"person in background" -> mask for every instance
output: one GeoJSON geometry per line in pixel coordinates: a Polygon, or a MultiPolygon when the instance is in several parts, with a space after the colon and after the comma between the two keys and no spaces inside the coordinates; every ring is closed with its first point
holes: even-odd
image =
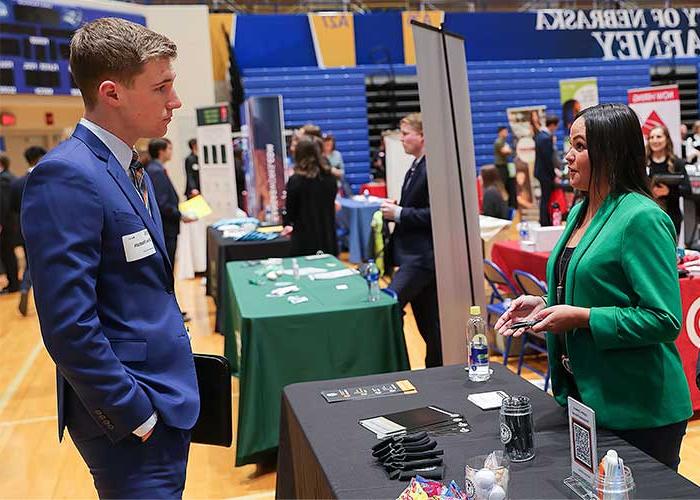
{"type": "Polygon", "coordinates": [[[513,151],[507,141],[508,137],[508,128],[504,126],[498,127],[497,137],[494,143],[494,164],[500,176],[502,184],[508,195],[508,207],[517,208],[517,193],[515,177],[511,177],[508,168],[508,164],[513,151]]]}
{"type": "Polygon", "coordinates": [[[197,140],[193,138],[188,141],[190,153],[185,160],[186,186],[185,195],[188,199],[193,197],[199,195],[201,191],[200,186],[200,181],[199,162],[197,152],[197,140]]]}
{"type": "Polygon", "coordinates": [[[336,142],[334,136],[329,133],[323,134],[323,154],[328,161],[331,167],[333,175],[340,180],[342,180],[344,175],[344,164],[342,154],[336,150],[336,142]]]}
{"type": "Polygon", "coordinates": [[[352,197],[352,189],[345,178],[345,172],[343,159],[341,153],[335,149],[336,145],[335,137],[331,133],[323,134],[323,154],[325,158],[331,166],[331,172],[337,179],[337,185],[340,193],[345,197],[352,197]]]}
{"type": "Polygon", "coordinates": [[[397,294],[402,309],[410,302],[421,335],[426,344],[426,367],[442,366],[442,353],[431,219],[422,117],[420,113],[412,113],[403,118],[400,123],[401,142],[406,153],[415,158],[404,179],[399,204],[385,200],[380,207],[384,220],[396,222],[385,256],[393,260],[393,264],[400,266],[392,279],[391,287],[397,294]]]}
{"type": "Polygon", "coordinates": [[[480,176],[482,180],[483,192],[483,208],[482,213],[484,215],[501,219],[509,219],[509,208],[506,200],[508,197],[503,186],[501,177],[497,167],[490,165],[486,165],[480,169],[480,176]]]}
{"type": "Polygon", "coordinates": [[[335,197],[337,192],[336,179],[333,175],[327,161],[323,158],[320,145],[316,138],[309,136],[301,136],[296,143],[294,159],[294,172],[287,182],[286,208],[283,219],[284,223],[283,236],[291,235],[292,256],[311,255],[319,251],[334,255],[338,255],[335,218],[335,197]]]}
{"type": "Polygon", "coordinates": [[[171,266],[174,267],[178,236],[180,229],[180,221],[189,222],[196,220],[179,212],[179,199],[177,193],[167,173],[165,163],[172,159],[172,145],[171,140],[164,138],[150,140],[148,146],[149,155],[152,159],[145,168],[153,184],[157,204],[163,224],[163,230],[166,247],[171,266]]]}
{"type": "Polygon", "coordinates": [[[516,298],[494,326],[500,334],[519,336],[524,329],[512,329],[513,320],[537,320],[531,331],[545,333],[553,393],[557,402],[565,407],[570,396],[593,408],[598,426],[610,429],[631,444],[674,470],[678,469],[680,445],[692,410],[688,385],[675,341],[679,334],[682,322],[681,296],[676,266],[676,239],[673,223],[653,199],[645,172],[645,148],[638,117],[632,109],[623,104],[604,104],[587,108],[578,115],[571,128],[571,148],[566,155],[572,187],[585,193],[584,199],[571,210],[566,227],[547,264],[548,295],[544,297],[525,295],[516,298]]]}
{"type": "Polygon", "coordinates": [[[685,158],[688,164],[700,164],[700,120],[696,120],[693,125],[692,130],[686,140],[686,154],[685,158]]]}
{"type": "MultiPolygon", "coordinates": [[[[23,193],[27,180],[28,176],[47,152],[43,147],[35,146],[31,146],[25,150],[24,156],[28,166],[27,173],[14,181],[11,186],[11,197],[12,195],[11,208],[15,220],[19,221],[21,209],[23,193]]],[[[23,316],[27,316],[28,298],[29,292],[32,286],[31,274],[27,261],[25,257],[25,267],[24,272],[20,286],[20,299],[18,307],[19,311],[23,316]]],[[[22,232],[22,228],[20,223],[17,242],[23,249],[26,257],[26,249],[22,232]]]]}
{"type": "Polygon", "coordinates": [[[555,157],[554,138],[554,133],[558,127],[559,122],[559,118],[555,116],[548,116],[546,119],[546,128],[538,131],[535,136],[535,161],[534,174],[540,183],[541,188],[540,207],[540,222],[541,226],[552,226],[551,217],[549,211],[549,204],[552,192],[557,182],[556,168],[557,164],[555,157]]]}
{"type": "Polygon", "coordinates": [[[23,197],[21,218],[34,288],[34,296],[44,343],[57,368],[58,431],[60,440],[67,426],[73,442],[92,475],[98,498],[181,498],[184,489],[191,433],[200,411],[199,391],[190,342],[174,292],[174,279],[164,245],[159,212],[153,200],[155,193],[132,148],[138,139],[164,136],[175,109],[182,107],[174,87],[173,59],[178,55],[173,41],[134,22],[105,16],[83,24],[74,32],[70,44],[70,69],[85,105],[85,113],[70,138],[51,150],[28,177],[23,197]]]}
{"type": "Polygon", "coordinates": [[[680,159],[686,160],[687,156],[686,151],[687,144],[686,144],[688,136],[688,130],[687,126],[683,123],[681,123],[680,128],[681,151],[680,159]]]}
{"type": "Polygon", "coordinates": [[[18,265],[16,256],[14,250],[18,236],[18,222],[12,211],[12,193],[11,186],[16,177],[10,171],[10,160],[8,156],[4,154],[0,154],[0,257],[8,282],[7,286],[0,291],[0,294],[4,294],[13,293],[19,291],[18,265]]]}
{"type": "Polygon", "coordinates": [[[654,196],[660,203],[673,222],[677,237],[680,233],[683,217],[680,207],[680,196],[690,192],[690,183],[685,167],[685,162],[674,154],[672,141],[668,129],[664,126],[657,126],[649,131],[646,149],[646,157],[648,174],[652,181],[652,192],[654,196]],[[655,175],[678,174],[683,175],[684,179],[680,184],[670,185],[655,180],[655,175]]]}

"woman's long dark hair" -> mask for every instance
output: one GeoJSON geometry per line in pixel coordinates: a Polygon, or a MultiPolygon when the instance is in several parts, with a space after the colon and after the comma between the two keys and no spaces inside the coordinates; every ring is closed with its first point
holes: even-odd
{"type": "Polygon", "coordinates": [[[321,140],[306,135],[299,138],[295,148],[294,157],[295,164],[294,169],[294,173],[310,178],[316,178],[322,173],[326,173],[330,172],[330,168],[326,159],[322,156],[321,147],[322,143],[321,140]]]}
{"type": "Polygon", "coordinates": [[[631,108],[623,104],[601,104],[586,109],[578,113],[575,119],[582,117],[585,123],[587,147],[591,171],[591,176],[589,189],[598,189],[602,180],[607,181],[611,194],[634,192],[653,198],[650,188],[646,168],[645,146],[638,117],[631,108]]]}

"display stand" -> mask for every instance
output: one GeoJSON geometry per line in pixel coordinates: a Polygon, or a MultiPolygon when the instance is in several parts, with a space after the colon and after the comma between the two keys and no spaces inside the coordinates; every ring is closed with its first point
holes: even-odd
{"type": "Polygon", "coordinates": [[[483,259],[480,232],[473,136],[465,51],[463,39],[444,30],[412,21],[416,56],[418,83],[427,161],[427,176],[431,207],[431,214],[438,296],[443,361],[445,365],[465,363],[464,341],[469,305],[480,305],[482,312],[486,310],[483,283],[483,259]]]}

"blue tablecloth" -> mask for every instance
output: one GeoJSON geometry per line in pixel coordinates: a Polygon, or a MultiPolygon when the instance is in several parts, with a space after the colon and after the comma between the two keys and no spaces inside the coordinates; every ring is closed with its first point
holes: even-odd
{"type": "Polygon", "coordinates": [[[348,233],[349,261],[353,263],[360,263],[370,258],[371,224],[372,217],[375,211],[379,210],[381,203],[377,202],[356,201],[350,198],[340,198],[341,209],[336,215],[336,220],[339,227],[347,229],[348,233]]]}

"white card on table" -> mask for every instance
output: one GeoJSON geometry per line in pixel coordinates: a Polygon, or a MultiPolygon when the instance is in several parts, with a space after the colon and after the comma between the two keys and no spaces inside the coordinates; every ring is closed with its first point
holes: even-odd
{"type": "Polygon", "coordinates": [[[147,229],[143,229],[143,230],[130,234],[122,236],[122,240],[124,248],[126,260],[128,262],[136,261],[147,257],[156,253],[155,247],[151,237],[147,229]]]}
{"type": "Polygon", "coordinates": [[[508,396],[504,391],[492,391],[490,392],[468,394],[467,399],[483,410],[487,410],[499,408],[501,407],[503,399],[507,398],[508,396]]]}

